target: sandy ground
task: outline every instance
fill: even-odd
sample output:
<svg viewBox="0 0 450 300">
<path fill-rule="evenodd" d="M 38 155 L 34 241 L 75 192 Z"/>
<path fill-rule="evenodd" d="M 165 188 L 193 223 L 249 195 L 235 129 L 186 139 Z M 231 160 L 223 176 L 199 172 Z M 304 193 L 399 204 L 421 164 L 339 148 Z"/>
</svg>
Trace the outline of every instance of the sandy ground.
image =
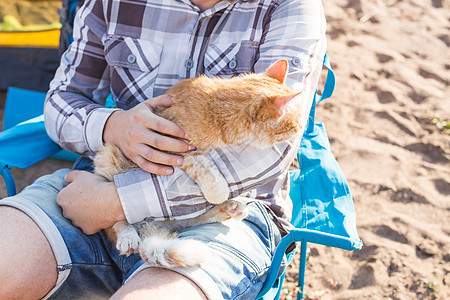
<svg viewBox="0 0 450 300">
<path fill-rule="evenodd" d="M 310 256 L 306 274 L 305 299 L 450 299 L 450 134 L 444 132 L 432 120 L 434 115 L 450 122 L 450 60 L 449 54 L 450 0 L 364 0 L 337 0 L 324 2 L 328 23 L 329 52 L 337 77 L 337 87 L 333 97 L 317 107 L 317 119 L 325 123 L 333 151 L 347 177 L 355 201 L 358 231 L 365 245 L 361 251 L 349 252 L 310 244 Z M 26 170 L 14 170 L 19 190 L 41 175 L 71 164 L 48 160 Z M 297 260 L 288 272 L 282 299 L 295 299 Z M 0 181 L 0 198 L 6 195 L 4 184 Z M 3 103 L 0 99 L 0 116 Z"/>
<path fill-rule="evenodd" d="M 328 23 L 328 49 L 337 77 L 337 88 L 331 100 L 318 106 L 317 118 L 325 123 L 331 142 L 331 147 L 347 178 L 355 201 L 358 231 L 365 245 L 362 250 L 351 253 L 340 250 L 311 245 L 310 259 L 306 274 L 305 298 L 316 299 L 450 299 L 450 217 L 450 132 L 445 135 L 431 119 L 438 115 L 450 122 L 450 58 L 449 54 L 450 4 L 448 0 L 404 1 L 335 0 L 324 2 Z M 287 279 L 284 299 L 289 299 L 296 286 L 292 276 Z"/>
</svg>

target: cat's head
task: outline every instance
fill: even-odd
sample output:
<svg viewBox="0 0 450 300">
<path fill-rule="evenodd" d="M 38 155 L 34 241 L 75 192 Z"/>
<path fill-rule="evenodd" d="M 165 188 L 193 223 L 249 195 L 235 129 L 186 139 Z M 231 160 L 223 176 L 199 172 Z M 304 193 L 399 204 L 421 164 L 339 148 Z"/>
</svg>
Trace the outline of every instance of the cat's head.
<svg viewBox="0 0 450 300">
<path fill-rule="evenodd" d="M 298 94 L 294 92 L 288 87 L 284 85 L 288 70 L 288 60 L 282 59 L 270 65 L 264 73 L 256 74 L 252 77 L 252 75 L 244 76 L 244 80 L 253 81 L 245 84 L 251 87 L 251 99 L 248 105 L 248 116 L 251 120 L 252 124 L 252 130 L 255 135 L 263 135 L 268 139 L 266 144 L 271 145 L 276 142 L 287 140 L 295 136 L 301 128 L 301 124 L 300 105 L 299 101 L 293 101 Z"/>
</svg>

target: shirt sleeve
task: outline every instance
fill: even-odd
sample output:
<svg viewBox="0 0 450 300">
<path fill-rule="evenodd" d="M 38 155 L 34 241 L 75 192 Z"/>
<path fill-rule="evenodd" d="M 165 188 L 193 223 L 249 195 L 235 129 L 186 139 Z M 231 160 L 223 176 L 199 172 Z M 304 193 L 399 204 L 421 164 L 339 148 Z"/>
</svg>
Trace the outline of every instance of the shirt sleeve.
<svg viewBox="0 0 450 300">
<path fill-rule="evenodd" d="M 290 62 L 289 71 L 286 83 L 295 91 L 303 91 L 294 101 L 302 101 L 302 123 L 305 129 L 319 77 L 326 46 L 325 33 L 325 19 L 322 6 L 320 1 L 312 0 L 310 1 L 285 1 L 278 5 L 271 15 L 271 20 L 266 27 L 255 66 L 255 72 L 262 72 L 271 64 L 281 58 L 286 58 Z M 141 170 L 116 175 L 114 179 L 127 219 L 131 224 L 150 216 L 158 220 L 190 218 L 201 214 L 207 210 L 209 205 L 203 198 L 200 189 L 186 174 L 176 167 L 174 174 L 169 176 L 157 176 Z M 253 192 L 263 185 L 271 185 L 279 179 L 283 182 L 301 140 L 301 135 L 293 141 L 277 143 L 273 148 L 261 150 L 250 146 L 244 147 L 228 147 L 214 150 L 209 153 L 210 157 L 220 170 L 227 181 L 230 189 L 231 197 Z M 272 186 L 273 193 L 278 193 L 273 189 L 280 189 L 280 186 Z"/>
<path fill-rule="evenodd" d="M 45 125 L 48 135 L 63 148 L 82 155 L 92 157 L 103 143 L 102 138 L 104 126 L 109 116 L 116 109 L 104 108 L 105 101 L 109 93 L 109 69 L 105 60 L 102 40 L 106 35 L 106 27 L 101 1 L 88 0 L 79 10 L 74 20 L 73 42 L 62 56 L 60 65 L 51 83 L 44 106 Z"/>
</svg>

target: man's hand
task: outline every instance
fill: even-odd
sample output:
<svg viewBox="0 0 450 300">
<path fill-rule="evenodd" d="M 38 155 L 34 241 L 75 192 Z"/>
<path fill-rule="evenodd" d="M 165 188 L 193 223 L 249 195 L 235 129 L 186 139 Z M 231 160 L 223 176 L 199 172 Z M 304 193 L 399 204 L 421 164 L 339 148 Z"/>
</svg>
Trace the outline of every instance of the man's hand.
<svg viewBox="0 0 450 300">
<path fill-rule="evenodd" d="M 184 157 L 166 153 L 165 151 L 176 152 L 185 152 L 190 150 L 189 145 L 178 138 L 185 139 L 187 138 L 183 129 L 174 123 L 158 116 L 153 113 L 153 109 L 160 106 L 168 107 L 173 103 L 168 95 L 162 95 L 157 97 L 147 100 L 126 111 L 117 111 L 112 114 L 106 122 L 103 137 L 104 142 L 113 144 L 119 147 L 125 155 L 145 171 L 160 175 L 167 175 L 173 173 L 173 168 L 169 166 L 182 166 Z"/>
<path fill-rule="evenodd" d="M 126 219 L 114 183 L 108 181 L 101 176 L 84 171 L 72 171 L 66 175 L 65 181 L 70 184 L 59 192 L 56 202 L 62 207 L 64 217 L 72 221 L 73 225 L 77 226 L 87 235 L 96 233 L 102 229 L 111 227 L 118 221 Z"/>
</svg>

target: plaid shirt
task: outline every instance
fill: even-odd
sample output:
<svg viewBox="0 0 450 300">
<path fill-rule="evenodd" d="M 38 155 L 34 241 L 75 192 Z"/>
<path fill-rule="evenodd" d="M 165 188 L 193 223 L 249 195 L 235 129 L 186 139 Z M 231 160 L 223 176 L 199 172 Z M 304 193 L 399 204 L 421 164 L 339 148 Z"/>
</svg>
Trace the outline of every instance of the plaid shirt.
<svg viewBox="0 0 450 300">
<path fill-rule="evenodd" d="M 105 121 L 115 109 L 128 109 L 142 101 L 160 95 L 179 80 L 204 73 L 208 76 L 230 77 L 247 72 L 263 72 L 272 62 L 285 57 L 290 63 L 287 84 L 295 91 L 303 91 L 295 101 L 303 101 L 303 122 L 305 126 L 318 81 L 326 46 L 325 33 L 325 20 L 322 6 L 319 0 L 277 0 L 221 1 L 213 7 L 203 12 L 188 0 L 88 0 L 75 17 L 74 41 L 62 57 L 61 64 L 50 86 L 45 105 L 45 122 L 49 136 L 64 148 L 91 158 L 103 143 L 102 136 Z M 279 143 L 270 149 L 264 150 L 249 147 L 225 147 L 211 152 L 210 157 L 219 168 L 226 179 L 233 197 L 240 195 L 267 201 L 278 217 L 290 220 L 292 204 L 288 194 L 289 185 L 288 170 L 300 141 L 300 136 L 295 141 Z M 203 198 L 199 187 L 180 168 L 175 168 L 174 174 L 169 176 L 158 176 L 141 170 L 115 175 L 115 183 L 128 221 L 133 224 L 149 216 L 158 219 L 182 219 L 196 216 L 206 211 L 209 205 Z M 104 108 L 105 100 L 110 93 L 117 108 Z"/>
</svg>

